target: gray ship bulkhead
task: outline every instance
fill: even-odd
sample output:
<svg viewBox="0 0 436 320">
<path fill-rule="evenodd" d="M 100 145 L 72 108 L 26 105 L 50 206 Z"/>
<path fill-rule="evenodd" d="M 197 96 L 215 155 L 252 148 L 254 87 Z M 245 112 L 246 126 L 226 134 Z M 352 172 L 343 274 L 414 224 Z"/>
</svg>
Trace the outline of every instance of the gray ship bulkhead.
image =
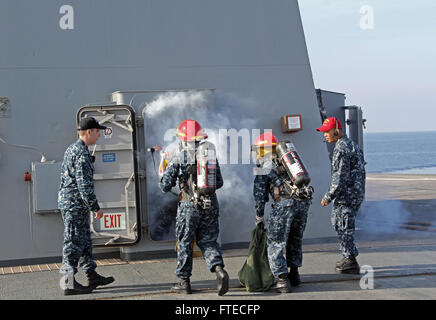
<svg viewBox="0 0 436 320">
<path fill-rule="evenodd" d="M 74 29 L 61 29 L 59 22 L 64 14 L 58 12 L 64 1 L 26 1 L 4 0 L 0 5 L 0 97 L 8 98 L 8 111 L 0 113 L 0 137 L 10 144 L 0 143 L 0 201 L 1 205 L 0 242 L 0 262 L 6 264 L 21 261 L 58 259 L 61 253 L 63 227 L 60 214 L 50 208 L 55 200 L 58 185 L 57 174 L 65 150 L 76 138 L 77 113 L 83 106 L 128 105 L 135 113 L 136 154 L 124 149 L 126 161 L 132 167 L 122 169 L 118 172 L 132 172 L 134 157 L 138 160 L 135 182 L 127 185 L 128 175 L 113 180 L 116 169 L 101 172 L 104 158 L 109 163 L 119 158 L 117 154 L 100 149 L 96 151 L 102 161 L 96 164 L 98 194 L 102 201 L 115 212 L 125 208 L 122 191 L 113 199 L 108 198 L 101 181 L 107 178 L 116 190 L 126 187 L 130 210 L 138 210 L 139 242 L 118 247 L 96 248 L 97 253 L 119 253 L 127 259 L 134 258 L 136 254 L 174 250 L 174 240 L 157 241 L 149 238 L 149 208 L 158 205 L 165 195 L 151 196 L 151 185 L 156 185 L 151 158 L 145 149 L 164 142 L 148 139 L 147 126 L 159 127 L 159 123 L 144 116 L 144 105 L 165 91 L 177 92 L 192 89 L 210 89 L 213 97 L 212 114 L 217 117 L 222 95 L 236 97 L 248 106 L 246 114 L 235 112 L 226 116 L 235 123 L 254 118 L 259 129 L 271 129 L 280 138 L 292 139 L 311 177 L 315 192 L 304 239 L 315 239 L 333 236 L 329 209 L 321 208 L 320 199 L 329 186 L 330 168 L 328 153 L 320 135 L 315 129 L 321 124 L 321 120 L 297 0 L 275 1 L 232 0 L 210 1 L 190 0 L 80 1 L 70 4 L 74 10 Z M 233 187 L 243 186 L 251 191 L 253 163 L 238 166 L 241 177 L 238 184 L 232 185 L 235 172 L 230 165 L 223 165 L 224 191 L 217 190 L 220 203 L 221 244 L 225 247 L 248 242 L 255 216 L 252 195 L 249 190 L 241 200 L 222 196 Z M 280 119 L 283 115 L 302 115 L 303 130 L 292 134 L 282 133 Z M 15 148 L 11 144 L 31 146 L 41 151 L 49 162 L 40 163 L 41 154 L 32 149 Z M 24 181 L 25 172 L 33 173 L 32 181 Z M 213 123 L 201 123 L 203 127 L 215 127 Z M 109 141 L 102 137 L 100 146 Z"/>
</svg>

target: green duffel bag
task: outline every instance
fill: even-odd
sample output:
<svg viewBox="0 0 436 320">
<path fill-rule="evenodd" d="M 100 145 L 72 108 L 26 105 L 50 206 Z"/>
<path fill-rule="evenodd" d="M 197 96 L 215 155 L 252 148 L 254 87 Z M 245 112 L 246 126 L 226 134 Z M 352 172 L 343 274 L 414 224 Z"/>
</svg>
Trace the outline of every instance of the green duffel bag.
<svg viewBox="0 0 436 320">
<path fill-rule="evenodd" d="M 238 279 L 241 285 L 245 287 L 248 292 L 253 292 L 268 291 L 274 283 L 274 277 L 270 269 L 267 252 L 267 237 L 263 222 L 260 222 L 251 233 L 251 238 L 248 252 L 248 256 L 244 264 L 238 274 Z"/>
</svg>

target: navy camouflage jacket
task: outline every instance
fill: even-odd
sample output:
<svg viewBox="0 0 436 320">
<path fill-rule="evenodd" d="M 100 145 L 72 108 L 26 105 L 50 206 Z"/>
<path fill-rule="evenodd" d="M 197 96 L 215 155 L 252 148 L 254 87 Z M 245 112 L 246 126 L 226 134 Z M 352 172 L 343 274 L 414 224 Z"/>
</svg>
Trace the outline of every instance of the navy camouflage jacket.
<svg viewBox="0 0 436 320">
<path fill-rule="evenodd" d="M 336 142 L 332 157 L 332 179 L 330 187 L 328 191 L 323 198 L 325 202 L 329 203 L 334 200 L 336 204 L 341 204 L 353 206 L 359 206 L 363 200 L 365 192 L 365 184 L 366 174 L 364 166 L 364 157 L 362 152 L 357 144 L 347 137 L 344 136 Z"/>
<path fill-rule="evenodd" d="M 175 186 L 178 179 L 180 189 L 182 190 L 183 186 L 187 186 L 189 175 L 188 169 L 190 165 L 189 157 L 187 151 L 179 151 L 171 160 L 168 165 L 163 175 L 159 184 L 160 189 L 164 192 L 170 192 L 171 188 Z M 221 173 L 220 166 L 217 160 L 216 171 L 216 189 L 220 189 L 223 185 L 223 179 Z"/>
<path fill-rule="evenodd" d="M 85 210 L 96 211 L 100 210 L 94 191 L 94 187 L 93 178 L 94 168 L 88 148 L 84 142 L 79 138 L 77 141 L 69 146 L 65 152 L 63 162 L 61 168 L 61 182 L 58 195 L 58 208 L 65 211 L 80 211 Z"/>
</svg>

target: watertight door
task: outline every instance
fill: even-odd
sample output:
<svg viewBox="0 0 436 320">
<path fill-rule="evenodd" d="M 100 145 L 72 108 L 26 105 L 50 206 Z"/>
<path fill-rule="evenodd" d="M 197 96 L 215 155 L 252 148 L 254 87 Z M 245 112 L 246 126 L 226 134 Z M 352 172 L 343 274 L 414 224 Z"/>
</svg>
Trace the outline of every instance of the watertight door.
<svg viewBox="0 0 436 320">
<path fill-rule="evenodd" d="M 138 174 L 136 157 L 134 155 L 136 151 L 135 124 L 135 112 L 129 105 L 111 105 L 109 106 L 86 106 L 79 109 L 77 113 L 77 124 L 82 118 L 92 116 L 101 124 L 108 128 L 101 131 L 101 135 L 96 144 L 88 147 L 91 154 L 95 156 L 94 169 L 94 189 L 100 206 L 104 213 L 103 218 L 94 220 L 94 213 L 90 215 L 91 230 L 94 246 L 104 247 L 134 244 L 139 241 L 141 228 L 139 216 L 138 193 Z"/>
</svg>

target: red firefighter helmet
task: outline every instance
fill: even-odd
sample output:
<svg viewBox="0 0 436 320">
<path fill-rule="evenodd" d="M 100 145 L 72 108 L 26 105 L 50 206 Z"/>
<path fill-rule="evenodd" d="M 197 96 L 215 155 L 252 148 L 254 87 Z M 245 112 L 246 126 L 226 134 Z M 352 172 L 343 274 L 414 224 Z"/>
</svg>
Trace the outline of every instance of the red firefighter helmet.
<svg viewBox="0 0 436 320">
<path fill-rule="evenodd" d="M 255 141 L 254 145 L 252 145 L 256 148 L 267 147 L 272 147 L 277 146 L 278 142 L 276 138 L 272 133 L 273 132 L 265 132 L 265 133 L 260 135 Z"/>
<path fill-rule="evenodd" d="M 256 151 L 256 158 L 258 159 L 263 157 L 272 152 L 275 152 L 275 149 L 278 143 L 278 142 L 275 136 L 270 132 L 265 132 L 267 133 L 262 134 L 256 139 L 254 144 L 252 146 L 252 151 Z"/>
<path fill-rule="evenodd" d="M 186 119 L 180 123 L 176 130 L 176 134 L 180 140 L 185 141 L 199 141 L 207 138 L 207 135 L 197 121 L 190 119 Z"/>
</svg>

